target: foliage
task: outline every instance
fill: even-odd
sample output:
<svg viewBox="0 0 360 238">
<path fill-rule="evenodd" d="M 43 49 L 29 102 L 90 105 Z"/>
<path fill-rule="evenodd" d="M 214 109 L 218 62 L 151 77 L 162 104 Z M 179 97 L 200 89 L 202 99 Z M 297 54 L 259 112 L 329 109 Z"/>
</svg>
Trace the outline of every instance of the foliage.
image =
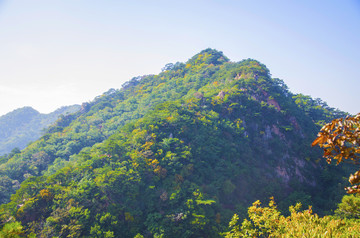
<svg viewBox="0 0 360 238">
<path fill-rule="evenodd" d="M 349 116 L 345 118 L 334 119 L 332 122 L 327 124 L 322 127 L 317 137 L 312 144 L 312 146 L 318 145 L 325 150 L 323 156 L 327 161 L 331 165 L 332 159 L 336 160 L 337 165 L 343 162 L 348 162 L 354 165 L 360 165 L 360 113 L 355 116 Z M 360 169 L 353 174 L 351 174 L 349 178 L 349 182 L 355 186 L 344 188 L 349 193 L 360 193 L 360 185 L 357 183 L 360 183 Z"/>
<path fill-rule="evenodd" d="M 260 201 L 256 201 L 248 210 L 248 215 L 249 219 L 244 219 L 240 227 L 238 223 L 238 216 L 235 214 L 229 224 L 230 231 L 223 234 L 228 238 L 239 237 L 357 237 L 360 226 L 360 220 L 343 220 L 334 218 L 327 216 L 320 218 L 316 213 L 315 215 L 310 207 L 305 211 L 300 211 L 301 203 L 299 203 L 289 208 L 290 215 L 286 217 L 282 215 L 278 210 L 273 199 L 271 199 L 269 203 L 268 207 L 261 207 Z"/>
<path fill-rule="evenodd" d="M 350 219 L 354 218 L 356 219 L 360 219 L 360 195 L 358 194 L 354 195 L 345 195 L 342 199 L 341 203 L 338 204 L 338 207 L 335 211 L 335 215 L 341 218 L 346 218 Z"/>
<path fill-rule="evenodd" d="M 334 109 L 328 106 L 326 102 L 323 101 L 319 98 L 314 99 L 309 96 L 308 96 L 301 94 L 297 94 L 293 96 L 293 98 L 298 106 L 303 109 L 306 114 L 313 118 L 314 122 L 318 125 L 323 126 L 328 121 L 332 120 L 332 119 L 346 116 L 347 114 L 337 109 Z"/>
<path fill-rule="evenodd" d="M 310 150 L 311 142 L 319 129 L 317 122 L 333 117 L 334 109 L 318 107 L 316 113 L 306 113 L 312 106 L 298 104 L 281 80 L 271 78 L 268 69 L 256 60 L 249 59 L 238 62 L 231 62 L 219 51 L 207 49 L 192 57 L 188 62 L 167 65 L 160 74 L 136 77 L 125 83 L 120 91 L 112 89 L 90 102 L 83 104 L 79 112 L 59 118 L 57 122 L 48 128 L 45 135 L 22 151 L 5 158 L 0 166 L 0 197 L 3 204 L 0 208 L 2 226 L 9 221 L 20 221 L 26 235 L 33 233 L 40 237 L 88 236 L 114 237 L 220 237 L 219 233 L 225 230 L 234 211 L 243 217 L 245 209 L 252 201 L 276 194 L 283 207 L 294 200 L 306 203 L 313 201 L 314 209 L 323 214 L 336 208 L 336 202 L 340 202 L 338 180 L 343 174 L 342 170 L 324 170 L 317 160 L 320 150 Z"/>
<path fill-rule="evenodd" d="M 20 222 L 10 222 L 6 224 L 5 224 L 1 230 L 0 231 L 0 237 L 16 238 L 23 237 L 24 235 L 23 227 L 22 226 Z M 32 233 L 29 237 L 35 237 Z"/>
<path fill-rule="evenodd" d="M 81 107 L 78 105 L 73 105 L 60 108 L 53 112 L 48 114 L 41 114 L 32 108 L 30 107 L 24 107 L 13 111 L 7 114 L 0 117 L 0 156 L 10 152 L 15 147 L 23 149 L 31 142 L 36 140 L 41 137 L 42 131 L 47 127 L 56 121 L 59 116 L 64 114 L 72 113 L 76 111 Z"/>
</svg>

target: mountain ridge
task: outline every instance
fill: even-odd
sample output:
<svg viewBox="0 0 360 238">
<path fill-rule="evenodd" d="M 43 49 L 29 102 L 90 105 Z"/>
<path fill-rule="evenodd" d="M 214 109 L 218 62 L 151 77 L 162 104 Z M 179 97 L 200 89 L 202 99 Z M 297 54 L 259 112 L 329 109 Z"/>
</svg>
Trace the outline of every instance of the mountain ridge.
<svg viewBox="0 0 360 238">
<path fill-rule="evenodd" d="M 272 78 L 266 66 L 255 60 L 249 59 L 238 62 L 231 62 L 219 51 L 207 48 L 184 63 L 168 64 L 161 74 L 136 77 L 125 83 L 120 90 L 110 90 L 89 103 L 84 103 L 80 111 L 60 118 L 57 122 L 48 128 L 46 134 L 0 166 L 0 197 L 3 204 L 1 208 L 3 220 L 14 219 L 22 223 L 28 234 L 32 232 L 40 236 L 64 236 L 73 234 L 77 236 L 106 235 L 133 237 L 138 233 L 148 236 L 163 235 L 169 237 L 217 237 L 234 213 L 244 214 L 244 208 L 257 199 L 265 199 L 276 194 L 280 207 L 285 208 L 294 201 L 311 204 L 322 214 L 329 213 L 340 199 L 342 168 L 327 167 L 320 161 L 321 151 L 310 146 L 318 131 L 324 122 L 347 114 L 329 107 L 325 103 L 300 94 L 292 94 L 282 80 Z M 9 196 L 16 191 L 9 201 Z"/>
<path fill-rule="evenodd" d="M 0 117 L 0 155 L 10 153 L 12 149 L 17 148 L 21 150 L 25 148 L 27 144 L 39 138 L 40 138 L 42 130 L 57 120 L 58 116 L 74 112 L 81 107 L 78 105 L 73 105 L 71 106 L 64 106 L 59 108 L 52 112 L 48 113 L 41 113 L 31 107 L 24 107 L 16 109 Z"/>
</svg>

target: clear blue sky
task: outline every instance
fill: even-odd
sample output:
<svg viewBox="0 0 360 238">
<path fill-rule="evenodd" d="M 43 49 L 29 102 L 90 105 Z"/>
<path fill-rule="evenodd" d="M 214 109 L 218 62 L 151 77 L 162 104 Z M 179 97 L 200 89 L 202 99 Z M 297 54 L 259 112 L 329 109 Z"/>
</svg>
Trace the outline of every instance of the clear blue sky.
<svg viewBox="0 0 360 238">
<path fill-rule="evenodd" d="M 179 61 L 184 62 L 203 49 L 210 47 L 221 51 L 233 61 L 251 58 L 259 60 L 269 68 L 273 76 L 283 79 L 293 93 L 300 93 L 323 99 L 331 106 L 352 113 L 360 112 L 360 1 L 350 0 L 287 1 L 273 0 L 246 1 L 238 0 L 184 0 L 180 1 L 162 0 L 105 1 L 85 0 L 38 0 L 34 1 L 24 0 L 0 1 L 0 116 L 22 106 L 31 106 L 43 113 L 48 113 L 63 105 L 78 104 L 90 100 L 111 88 L 120 88 L 123 83 L 135 76 L 146 74 L 157 74 L 166 63 Z"/>
</svg>

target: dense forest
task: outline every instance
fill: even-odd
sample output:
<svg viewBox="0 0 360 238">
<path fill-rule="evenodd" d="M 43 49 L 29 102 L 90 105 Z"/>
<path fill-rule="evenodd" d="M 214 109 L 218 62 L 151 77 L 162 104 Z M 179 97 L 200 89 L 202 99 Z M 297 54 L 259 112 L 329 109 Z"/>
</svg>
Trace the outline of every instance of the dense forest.
<svg viewBox="0 0 360 238">
<path fill-rule="evenodd" d="M 356 237 L 359 226 L 360 197 L 352 195 L 343 196 L 349 168 L 345 166 L 328 166 L 322 156 L 322 150 L 311 145 L 322 126 L 334 119 L 348 116 L 343 112 L 331 108 L 322 100 L 299 94 L 292 94 L 283 81 L 272 77 L 267 67 L 254 59 L 232 62 L 218 50 L 206 49 L 192 57 L 185 63 L 167 64 L 160 74 L 135 77 L 126 83 L 118 90 L 112 89 L 88 103 L 84 103 L 79 111 L 61 117 L 45 131 L 44 135 L 21 151 L 14 151 L 1 160 L 0 169 L 1 234 L 10 234 L 14 236 L 47 237 L 251 237 L 314 235 Z M 270 204 L 264 207 L 257 200 Z"/>
<path fill-rule="evenodd" d="M 8 154 L 15 148 L 21 150 L 25 148 L 29 143 L 36 140 L 40 138 L 43 130 L 52 124 L 57 120 L 60 115 L 66 115 L 70 113 L 73 113 L 80 109 L 80 105 L 75 105 L 71 106 L 65 106 L 58 109 L 53 112 L 47 114 L 43 114 L 30 107 L 25 107 L 17 109 L 4 115 L 0 117 L 0 155 Z M 15 149 L 14 153 L 17 151 Z"/>
</svg>

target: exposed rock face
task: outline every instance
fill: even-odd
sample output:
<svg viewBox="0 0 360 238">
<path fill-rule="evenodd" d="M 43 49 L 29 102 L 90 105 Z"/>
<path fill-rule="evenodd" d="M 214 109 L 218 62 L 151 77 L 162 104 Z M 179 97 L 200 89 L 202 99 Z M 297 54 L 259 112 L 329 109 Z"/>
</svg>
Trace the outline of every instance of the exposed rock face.
<svg viewBox="0 0 360 238">
<path fill-rule="evenodd" d="M 276 171 L 279 177 L 281 177 L 284 182 L 287 183 L 288 183 L 290 179 L 290 175 L 288 173 L 286 168 L 285 167 L 281 167 L 280 165 L 276 167 Z"/>
<path fill-rule="evenodd" d="M 278 112 L 279 111 L 281 110 L 280 106 L 276 100 L 274 99 L 268 99 L 267 102 L 268 104 L 274 106 Z"/>
<path fill-rule="evenodd" d="M 202 99 L 203 98 L 203 94 L 199 92 L 195 92 L 197 93 L 194 93 L 194 97 L 198 99 Z"/>
<path fill-rule="evenodd" d="M 85 102 L 83 103 L 82 103 L 80 111 L 82 113 L 86 113 L 90 108 L 90 104 Z"/>
<path fill-rule="evenodd" d="M 280 132 L 279 128 L 275 125 L 273 125 L 272 128 L 272 132 L 277 135 L 282 139 L 285 140 L 286 139 L 284 134 Z"/>
<path fill-rule="evenodd" d="M 218 97 L 221 99 L 223 99 L 225 95 L 225 92 L 224 91 L 220 91 L 217 96 Z"/>
<path fill-rule="evenodd" d="M 265 128 L 264 139 L 268 139 L 272 138 L 271 129 L 269 125 L 268 124 Z"/>
</svg>

